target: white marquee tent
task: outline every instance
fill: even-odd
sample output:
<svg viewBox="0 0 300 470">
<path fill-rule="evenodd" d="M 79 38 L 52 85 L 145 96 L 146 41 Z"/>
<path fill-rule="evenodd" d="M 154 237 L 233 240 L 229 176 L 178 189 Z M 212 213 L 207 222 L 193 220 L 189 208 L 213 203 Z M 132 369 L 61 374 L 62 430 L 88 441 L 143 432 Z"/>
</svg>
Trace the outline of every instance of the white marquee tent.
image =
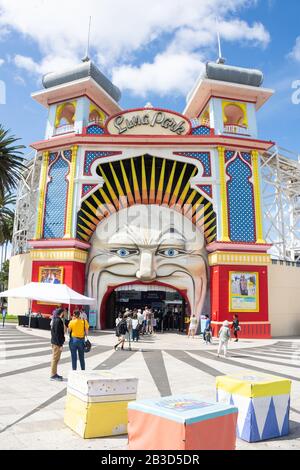
<svg viewBox="0 0 300 470">
<path fill-rule="evenodd" d="M 80 294 L 69 287 L 65 284 L 56 284 L 32 282 L 21 287 L 10 289 L 0 293 L 0 297 L 24 298 L 24 299 L 48 302 L 63 304 L 90 305 L 95 304 L 95 299 Z"/>
</svg>

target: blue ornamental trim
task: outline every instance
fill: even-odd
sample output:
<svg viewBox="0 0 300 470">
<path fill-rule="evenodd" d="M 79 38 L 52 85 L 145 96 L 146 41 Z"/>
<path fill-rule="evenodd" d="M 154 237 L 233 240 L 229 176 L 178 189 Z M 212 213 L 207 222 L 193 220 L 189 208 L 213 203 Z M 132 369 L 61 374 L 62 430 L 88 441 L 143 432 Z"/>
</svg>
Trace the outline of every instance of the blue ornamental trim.
<svg viewBox="0 0 300 470">
<path fill-rule="evenodd" d="M 200 161 L 202 165 L 204 170 L 203 175 L 203 177 L 210 177 L 212 173 L 211 172 L 211 162 L 210 153 L 198 152 L 174 152 L 174 155 L 183 156 L 191 158 L 194 158 Z"/>
<path fill-rule="evenodd" d="M 229 214 L 229 229 L 231 241 L 240 242 L 256 242 L 255 216 L 254 195 L 253 186 L 249 179 L 251 178 L 252 174 L 251 168 L 244 162 L 240 156 L 238 156 L 227 165 L 226 172 L 230 178 L 227 184 L 228 210 Z"/>
<path fill-rule="evenodd" d="M 100 135 L 105 133 L 104 129 L 101 127 L 97 125 L 92 125 L 86 128 L 86 134 L 91 135 Z"/>
<path fill-rule="evenodd" d="M 205 126 L 201 125 L 203 126 L 199 126 L 192 129 L 192 134 L 195 135 L 202 135 L 202 136 L 206 135 L 210 135 L 211 130 L 210 129 L 209 127 Z"/>
<path fill-rule="evenodd" d="M 50 169 L 49 174 L 50 180 L 47 187 L 47 191 L 45 205 L 44 230 L 43 235 L 44 238 L 61 238 L 64 236 L 65 220 L 65 210 L 67 202 L 68 183 L 66 179 L 69 171 L 69 163 L 60 155 L 58 159 L 53 164 Z"/>
<path fill-rule="evenodd" d="M 102 151 L 98 152 L 96 151 L 87 151 L 86 153 L 85 151 L 84 168 L 84 175 L 87 176 L 91 176 L 91 167 L 92 165 L 97 159 L 110 156 L 120 155 L 122 153 L 120 152 L 108 152 Z"/>
</svg>

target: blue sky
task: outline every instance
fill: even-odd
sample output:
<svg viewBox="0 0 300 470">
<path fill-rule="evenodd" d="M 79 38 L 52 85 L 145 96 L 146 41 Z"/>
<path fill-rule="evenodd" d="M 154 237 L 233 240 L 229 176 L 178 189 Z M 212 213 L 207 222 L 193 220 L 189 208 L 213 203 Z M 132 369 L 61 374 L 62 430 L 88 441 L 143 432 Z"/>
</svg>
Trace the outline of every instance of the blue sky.
<svg viewBox="0 0 300 470">
<path fill-rule="evenodd" d="M 47 2 L 43 0 L 0 0 L 0 78 L 6 85 L 6 104 L 0 104 L 0 123 L 9 128 L 26 144 L 43 138 L 47 111 L 30 98 L 30 94 L 41 88 L 40 80 L 43 73 L 69 67 L 79 62 L 85 51 L 89 15 L 92 13 L 91 56 L 103 72 L 112 79 L 122 90 L 122 108 L 140 107 L 150 100 L 154 106 L 170 108 L 180 112 L 184 109 L 186 95 L 199 75 L 206 60 L 215 60 L 217 53 L 215 17 L 219 18 L 223 52 L 228 64 L 257 68 L 263 71 L 265 77 L 264 86 L 275 89 L 275 95 L 258 114 L 260 138 L 276 141 L 280 146 L 300 153 L 300 135 L 299 131 L 300 105 L 292 104 L 292 82 L 300 79 L 300 33 L 299 23 L 300 4 L 298 0 L 215 0 L 153 0 L 149 2 L 145 0 L 85 0 L 68 0 Z M 71 5 L 73 14 L 70 18 Z"/>
</svg>

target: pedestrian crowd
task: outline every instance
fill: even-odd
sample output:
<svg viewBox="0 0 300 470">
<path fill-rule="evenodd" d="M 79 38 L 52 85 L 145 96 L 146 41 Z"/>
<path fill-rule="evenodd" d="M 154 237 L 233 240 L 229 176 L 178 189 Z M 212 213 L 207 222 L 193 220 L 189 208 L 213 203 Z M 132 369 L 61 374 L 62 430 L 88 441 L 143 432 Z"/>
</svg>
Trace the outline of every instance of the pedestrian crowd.
<svg viewBox="0 0 300 470">
<path fill-rule="evenodd" d="M 77 361 L 79 360 L 81 370 L 85 370 L 85 353 L 88 349 L 89 342 L 87 338 L 89 327 L 87 316 L 84 310 L 76 308 L 73 313 L 71 321 L 67 321 L 68 315 L 68 308 L 57 308 L 53 313 L 51 323 L 51 338 L 52 350 L 51 373 L 51 380 L 63 381 L 63 377 L 57 373 L 58 365 L 66 338 L 67 333 L 69 336 L 69 348 L 71 356 L 72 370 L 77 370 Z M 125 341 L 127 341 L 131 351 L 131 342 L 138 342 L 143 335 L 152 335 L 158 329 L 158 320 L 153 309 L 146 306 L 142 309 L 135 308 L 131 310 L 127 307 L 124 312 L 119 314 L 115 321 L 115 326 L 117 342 L 114 346 L 114 350 L 124 349 Z M 238 334 L 241 330 L 239 323 L 238 315 L 234 315 L 232 325 L 226 320 L 224 322 L 218 333 L 219 343 L 217 354 L 218 358 L 223 350 L 224 358 L 227 358 L 228 343 L 231 338 L 231 329 L 236 343 L 238 340 Z M 206 314 L 203 326 L 203 339 L 206 344 L 211 344 L 213 334 L 210 317 Z M 192 314 L 190 318 L 188 337 L 194 339 L 197 332 L 199 322 L 195 314 Z"/>
<path fill-rule="evenodd" d="M 158 319 L 155 311 L 147 306 L 145 306 L 144 309 L 140 309 L 136 308 L 132 310 L 126 308 L 124 313 L 119 313 L 119 314 L 115 321 L 116 333 L 118 340 L 117 344 L 115 344 L 114 349 L 116 350 L 119 348 L 124 349 L 125 340 L 127 340 L 129 344 L 129 349 L 131 349 L 131 342 L 138 342 L 142 335 L 151 335 L 157 330 L 158 324 Z"/>
</svg>

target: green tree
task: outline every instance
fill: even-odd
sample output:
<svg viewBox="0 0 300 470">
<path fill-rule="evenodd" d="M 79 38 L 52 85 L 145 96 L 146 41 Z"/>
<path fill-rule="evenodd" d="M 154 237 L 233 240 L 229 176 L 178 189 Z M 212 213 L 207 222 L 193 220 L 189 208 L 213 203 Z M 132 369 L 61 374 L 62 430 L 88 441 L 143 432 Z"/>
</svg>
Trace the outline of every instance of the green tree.
<svg viewBox="0 0 300 470">
<path fill-rule="evenodd" d="M 23 145 L 16 145 L 16 142 L 20 140 L 13 135 L 10 135 L 10 130 L 5 130 L 1 124 L 0 126 L 0 196 L 4 196 L 5 193 L 8 193 L 15 189 L 18 183 L 20 177 L 24 169 L 23 160 L 24 162 L 22 150 L 26 147 Z"/>
<path fill-rule="evenodd" d="M 1 249 L 0 266 L 0 272 L 2 269 L 3 264 L 7 258 L 7 254 L 8 244 L 11 242 L 13 233 L 14 215 L 15 196 L 10 194 L 6 194 L 2 195 L 0 194 L 0 245 Z"/>
<path fill-rule="evenodd" d="M 6 290 L 8 287 L 9 268 L 9 260 L 7 260 L 3 263 L 2 270 L 0 273 L 0 285 L 1 291 Z"/>
</svg>

